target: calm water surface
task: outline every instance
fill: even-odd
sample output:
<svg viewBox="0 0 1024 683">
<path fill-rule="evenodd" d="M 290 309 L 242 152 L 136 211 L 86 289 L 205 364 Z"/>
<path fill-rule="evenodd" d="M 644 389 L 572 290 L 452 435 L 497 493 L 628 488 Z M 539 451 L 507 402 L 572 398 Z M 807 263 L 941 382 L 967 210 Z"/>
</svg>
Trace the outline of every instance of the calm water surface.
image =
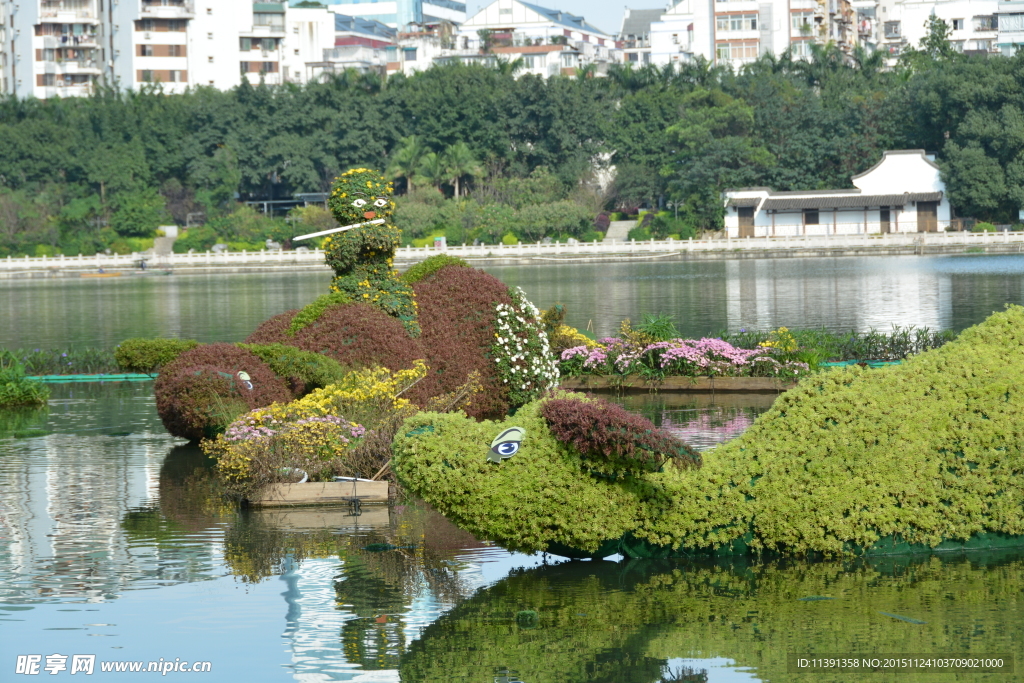
<svg viewBox="0 0 1024 683">
<path fill-rule="evenodd" d="M 212 662 L 211 681 L 351 681 L 594 682 L 893 681 L 907 677 L 881 673 L 805 676 L 786 673 L 786 653 L 1007 653 L 1024 656 L 1024 554 L 978 554 L 840 562 L 697 563 L 646 561 L 561 562 L 556 558 L 513 554 L 478 541 L 417 504 L 368 510 L 356 517 L 345 508 L 242 513 L 219 501 L 201 452 L 165 434 L 155 413 L 151 383 L 56 385 L 48 412 L 6 414 L 0 424 L 0 668 L 6 681 L 19 654 L 95 654 L 98 662 L 180 660 Z M 771 397 L 708 400 L 636 395 L 622 401 L 706 449 L 746 428 L 771 403 Z M 1008 681 L 1005 675 L 951 674 L 941 681 Z M 101 672 L 95 680 L 135 680 L 130 675 Z M 370 545 L 382 542 L 396 548 L 376 553 Z M 189 679 L 189 674 L 168 673 L 169 679 Z"/>
<path fill-rule="evenodd" d="M 959 330 L 977 323 L 1007 303 L 1024 303 L 1024 255 L 974 255 L 949 257 L 878 257 L 766 259 L 695 262 L 653 262 L 487 267 L 489 271 L 511 285 L 519 285 L 540 308 L 559 302 L 567 306 L 569 324 L 604 335 L 614 333 L 623 317 L 638 320 L 646 313 L 672 313 L 682 334 L 697 337 L 725 330 L 824 327 L 837 331 L 889 330 L 893 324 Z M 126 338 L 162 336 L 214 341 L 240 341 L 269 316 L 304 305 L 328 289 L 329 272 L 133 277 L 87 280 L 11 281 L 0 282 L 0 348 L 111 347 Z"/>
</svg>

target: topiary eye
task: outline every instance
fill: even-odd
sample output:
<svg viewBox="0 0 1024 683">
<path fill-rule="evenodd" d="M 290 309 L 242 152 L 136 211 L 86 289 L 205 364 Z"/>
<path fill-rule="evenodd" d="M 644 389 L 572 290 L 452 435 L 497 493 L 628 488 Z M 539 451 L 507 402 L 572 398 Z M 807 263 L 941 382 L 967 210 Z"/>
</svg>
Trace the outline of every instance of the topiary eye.
<svg viewBox="0 0 1024 683">
<path fill-rule="evenodd" d="M 525 434 L 525 430 L 520 427 L 512 427 L 505 430 L 492 441 L 488 461 L 500 464 L 501 460 L 510 458 L 518 452 Z"/>
<path fill-rule="evenodd" d="M 358 198 L 352 202 L 352 205 L 356 207 L 356 208 L 360 208 L 367 204 L 367 201 L 361 198 Z"/>
<path fill-rule="evenodd" d="M 373 203 L 377 207 L 383 207 L 387 204 L 387 200 L 383 198 L 379 198 Z"/>
</svg>

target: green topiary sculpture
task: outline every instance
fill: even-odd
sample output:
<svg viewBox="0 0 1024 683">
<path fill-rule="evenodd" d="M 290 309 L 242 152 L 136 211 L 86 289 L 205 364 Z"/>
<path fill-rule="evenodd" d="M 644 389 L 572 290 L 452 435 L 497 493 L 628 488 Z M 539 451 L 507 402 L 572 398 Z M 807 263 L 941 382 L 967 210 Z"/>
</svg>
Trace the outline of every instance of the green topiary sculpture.
<svg viewBox="0 0 1024 683">
<path fill-rule="evenodd" d="M 411 287 L 402 281 L 393 267 L 394 252 L 399 243 L 400 231 L 390 221 L 395 205 L 391 198 L 393 191 L 392 184 L 378 172 L 360 168 L 344 172 L 334 182 L 328 203 L 335 218 L 341 226 L 360 225 L 351 229 L 331 235 L 323 240 L 327 263 L 336 272 L 331 287 L 332 291 L 346 293 L 356 302 L 368 303 L 401 320 L 411 336 L 419 336 L 420 330 L 417 320 L 417 310 Z"/>
</svg>

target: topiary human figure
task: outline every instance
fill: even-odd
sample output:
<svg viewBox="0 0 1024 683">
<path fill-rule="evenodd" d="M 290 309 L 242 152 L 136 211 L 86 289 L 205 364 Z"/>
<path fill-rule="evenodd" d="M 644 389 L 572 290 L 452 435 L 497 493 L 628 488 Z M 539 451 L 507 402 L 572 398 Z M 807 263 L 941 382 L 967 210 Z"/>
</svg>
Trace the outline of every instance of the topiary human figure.
<svg viewBox="0 0 1024 683">
<path fill-rule="evenodd" d="M 393 187 L 380 173 L 363 168 L 347 170 L 336 179 L 327 203 L 339 225 L 345 226 L 383 219 L 384 222 L 350 229 L 327 237 L 324 242 L 327 264 L 336 272 L 331 287 L 332 291 L 346 293 L 356 302 L 368 303 L 399 319 L 411 336 L 417 337 L 420 333 L 416 305 L 411 287 L 400 280 L 393 266 L 394 253 L 400 238 L 400 231 L 390 222 L 395 206 L 391 198 Z"/>
</svg>

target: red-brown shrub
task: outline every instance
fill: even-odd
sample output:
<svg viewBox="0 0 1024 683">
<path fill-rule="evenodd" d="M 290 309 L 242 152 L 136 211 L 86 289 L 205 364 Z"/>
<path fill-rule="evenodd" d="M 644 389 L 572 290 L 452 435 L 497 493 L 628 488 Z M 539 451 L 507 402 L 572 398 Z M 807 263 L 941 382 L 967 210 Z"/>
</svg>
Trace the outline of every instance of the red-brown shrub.
<svg viewBox="0 0 1024 683">
<path fill-rule="evenodd" d="M 278 343 L 289 344 L 294 341 L 294 337 L 287 333 L 292 320 L 300 309 L 294 309 L 274 316 L 264 321 L 246 338 L 245 343 L 256 344 L 265 344 Z"/>
<path fill-rule="evenodd" d="M 499 303 L 512 304 L 508 286 L 493 276 L 471 267 L 447 266 L 413 285 L 419 309 L 419 318 L 422 334 L 419 340 L 426 351 L 428 365 L 438 387 L 436 393 L 450 392 L 466 381 L 469 373 L 477 370 L 484 390 L 476 395 L 466 411 L 472 417 L 494 417 L 506 414 L 509 408 L 507 389 L 499 376 L 491 352 L 495 337 L 495 306 Z"/>
<path fill-rule="evenodd" d="M 619 471 L 656 471 L 670 458 L 679 466 L 700 466 L 700 454 L 677 438 L 659 429 L 648 419 L 602 399 L 591 398 L 585 401 L 576 399 L 551 399 L 542 404 L 541 415 L 546 420 L 553 435 L 559 440 L 573 446 L 585 457 L 595 463 L 597 471 L 609 474 Z"/>
<path fill-rule="evenodd" d="M 157 410 L 166 428 L 172 435 L 194 440 L 215 435 L 241 414 L 249 410 L 294 399 L 285 381 L 275 375 L 268 365 L 252 353 L 226 342 L 199 346 L 184 353 L 163 367 L 155 384 Z M 242 384 L 236 374 L 241 370 L 249 375 L 252 389 Z"/>
</svg>

